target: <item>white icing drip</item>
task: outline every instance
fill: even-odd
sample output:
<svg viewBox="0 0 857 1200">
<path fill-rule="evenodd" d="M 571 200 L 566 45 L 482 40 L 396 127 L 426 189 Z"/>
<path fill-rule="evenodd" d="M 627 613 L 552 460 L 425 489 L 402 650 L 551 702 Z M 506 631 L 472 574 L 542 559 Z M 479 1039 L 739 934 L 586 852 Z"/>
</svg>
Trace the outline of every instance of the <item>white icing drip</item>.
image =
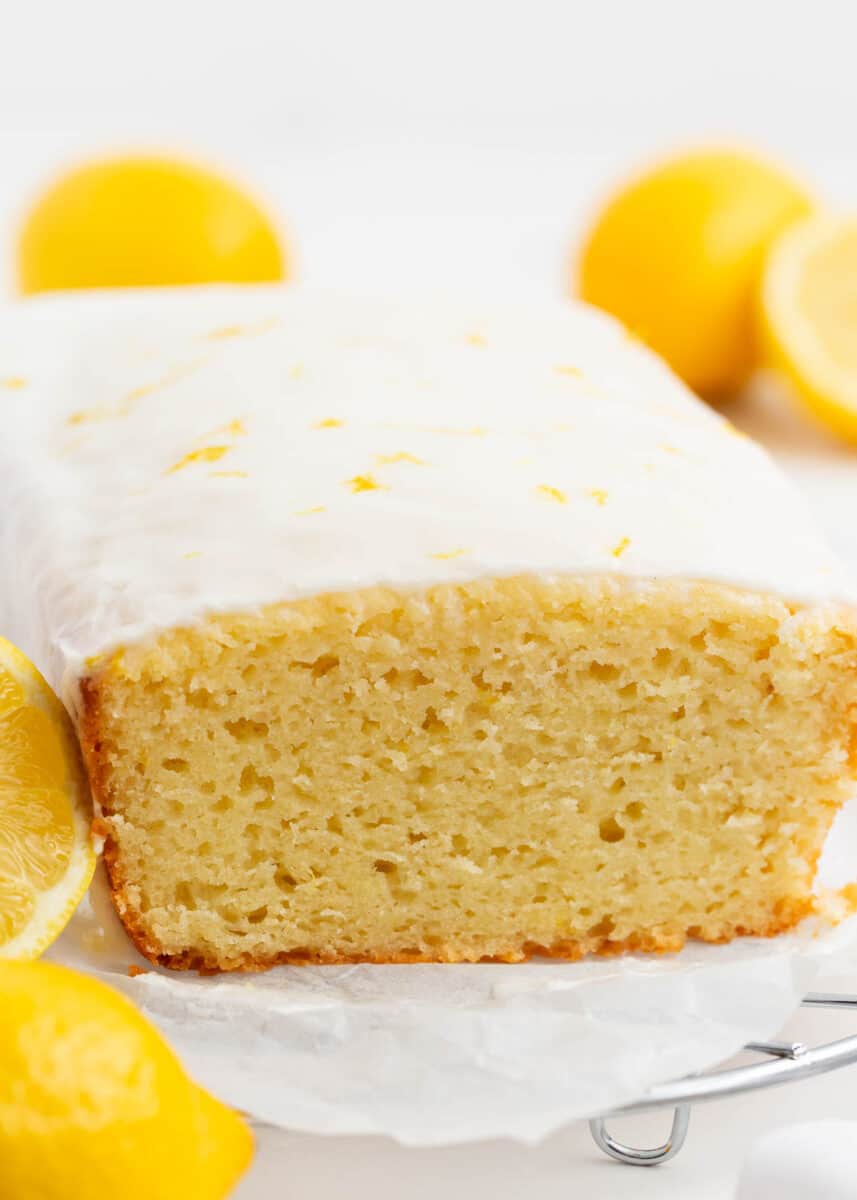
<svg viewBox="0 0 857 1200">
<path fill-rule="evenodd" d="M 723 582 L 812 604 L 857 596 L 812 524 L 801 501 L 764 452 L 691 396 L 660 362 L 602 314 L 567 303 L 504 311 L 365 301 L 279 288 L 221 288 L 61 296 L 10 305 L 0 324 L 0 381 L 5 433 L 1 451 L 0 630 L 33 656 L 69 701 L 88 657 L 211 613 L 247 609 L 321 592 L 386 584 L 410 587 L 490 575 L 596 573 Z"/>
</svg>

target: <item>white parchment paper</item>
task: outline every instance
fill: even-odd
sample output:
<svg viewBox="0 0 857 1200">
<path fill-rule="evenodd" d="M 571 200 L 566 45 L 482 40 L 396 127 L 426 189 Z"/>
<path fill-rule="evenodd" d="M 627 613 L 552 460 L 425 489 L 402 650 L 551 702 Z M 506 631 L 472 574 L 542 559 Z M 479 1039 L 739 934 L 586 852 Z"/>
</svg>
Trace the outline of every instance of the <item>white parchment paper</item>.
<svg viewBox="0 0 857 1200">
<path fill-rule="evenodd" d="M 830 931 L 808 922 L 793 934 L 773 939 L 743 939 L 727 946 L 689 945 L 680 955 L 627 957 L 576 963 L 317 967 L 281 968 L 262 974 L 205 978 L 156 970 L 131 978 L 128 966 L 145 966 L 115 919 L 103 881 L 99 880 L 50 957 L 99 977 L 124 991 L 162 1029 L 196 1078 L 229 1103 L 264 1121 L 313 1133 L 387 1134 L 409 1145 L 432 1145 L 506 1136 L 533 1143 L 572 1119 L 593 1115 L 637 1098 L 651 1085 L 717 1064 L 747 1041 L 772 1036 L 798 1004 L 820 968 L 857 961 L 857 917 Z M 821 878 L 832 886 L 857 876 L 857 801 L 841 815 L 826 851 Z"/>
</svg>

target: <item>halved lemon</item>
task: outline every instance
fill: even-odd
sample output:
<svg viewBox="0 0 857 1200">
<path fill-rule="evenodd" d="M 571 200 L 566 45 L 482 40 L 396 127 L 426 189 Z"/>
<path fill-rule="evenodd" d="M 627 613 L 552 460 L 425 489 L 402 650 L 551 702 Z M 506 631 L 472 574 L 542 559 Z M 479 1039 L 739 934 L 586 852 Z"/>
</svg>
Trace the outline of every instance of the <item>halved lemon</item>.
<svg viewBox="0 0 857 1200">
<path fill-rule="evenodd" d="M 761 291 L 761 317 L 767 360 L 787 375 L 804 407 L 820 423 L 852 443 L 857 443 L 857 216 L 817 215 L 799 222 L 782 235 L 772 247 L 765 268 Z"/>
<path fill-rule="evenodd" d="M 0 959 L 28 960 L 36 957 L 61 933 L 89 884 L 95 865 L 89 793 L 77 745 L 67 713 L 37 670 L 19 650 L 0 638 Z"/>
</svg>

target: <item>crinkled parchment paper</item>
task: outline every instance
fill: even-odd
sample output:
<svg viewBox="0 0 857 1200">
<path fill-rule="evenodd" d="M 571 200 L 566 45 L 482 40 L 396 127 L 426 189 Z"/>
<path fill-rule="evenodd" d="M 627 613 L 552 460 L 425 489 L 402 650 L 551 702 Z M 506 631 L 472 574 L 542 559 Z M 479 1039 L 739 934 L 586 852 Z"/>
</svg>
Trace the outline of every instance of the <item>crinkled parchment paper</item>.
<svg viewBox="0 0 857 1200">
<path fill-rule="evenodd" d="M 97 976 L 128 994 L 168 1037 L 196 1078 L 226 1101 L 263 1121 L 314 1133 L 387 1134 L 409 1145 L 430 1145 L 506 1136 L 533 1143 L 572 1119 L 592 1115 L 638 1097 L 651 1085 L 717 1064 L 749 1040 L 772 1036 L 793 1010 L 821 967 L 857 961 L 857 917 L 830 931 L 806 925 L 794 934 L 772 939 L 744 939 L 727 946 L 689 945 L 681 954 L 558 963 L 278 968 L 265 974 L 203 978 L 154 970 L 130 978 L 129 966 L 147 966 L 127 940 L 112 911 L 103 881 L 97 881 L 88 899 L 49 956 Z M 825 855 L 824 880 L 835 885 L 857 875 L 857 801 L 840 818 Z"/>
</svg>

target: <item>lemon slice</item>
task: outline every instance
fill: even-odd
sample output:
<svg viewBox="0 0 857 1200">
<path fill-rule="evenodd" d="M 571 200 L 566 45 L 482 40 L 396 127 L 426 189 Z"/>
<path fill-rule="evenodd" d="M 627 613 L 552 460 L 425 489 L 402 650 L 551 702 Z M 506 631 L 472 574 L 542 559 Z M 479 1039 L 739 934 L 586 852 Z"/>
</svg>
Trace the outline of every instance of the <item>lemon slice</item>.
<svg viewBox="0 0 857 1200">
<path fill-rule="evenodd" d="M 761 291 L 762 326 L 770 361 L 788 376 L 805 407 L 820 423 L 852 443 L 857 443 L 857 218 L 820 215 L 800 221 L 775 242 L 767 261 Z"/>
<path fill-rule="evenodd" d="M 63 708 L 34 666 L 8 642 L 0 638 L 0 959 L 35 959 L 60 934 L 88 886 L 94 870 L 95 858 L 91 832 L 92 816 L 88 790 L 71 724 Z"/>
</svg>

